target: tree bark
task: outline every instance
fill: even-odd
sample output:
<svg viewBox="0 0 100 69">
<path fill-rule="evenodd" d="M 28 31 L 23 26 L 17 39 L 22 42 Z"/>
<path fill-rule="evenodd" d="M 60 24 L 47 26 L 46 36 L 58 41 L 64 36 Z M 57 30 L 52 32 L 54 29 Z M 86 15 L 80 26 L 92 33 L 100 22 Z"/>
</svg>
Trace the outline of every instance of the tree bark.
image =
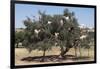
<svg viewBox="0 0 100 69">
<path fill-rule="evenodd" d="M 88 58 L 89 56 L 89 48 L 88 50 Z"/>
<path fill-rule="evenodd" d="M 45 51 L 47 50 L 44 50 L 43 55 L 44 58 L 45 56 Z"/>
<path fill-rule="evenodd" d="M 18 43 L 16 43 L 16 48 L 18 48 Z"/>
<path fill-rule="evenodd" d="M 82 57 L 81 48 L 80 46 L 79 49 L 80 57 Z"/>
<path fill-rule="evenodd" d="M 44 62 L 45 60 L 45 51 L 47 50 L 44 50 L 43 53 L 42 60 L 40 61 Z"/>
<path fill-rule="evenodd" d="M 76 46 L 74 47 L 75 51 L 75 57 L 77 57 L 77 50 Z"/>
<path fill-rule="evenodd" d="M 65 57 L 66 52 L 68 52 L 70 48 L 66 47 L 66 49 L 62 51 L 61 51 L 60 55 L 62 58 L 66 58 Z"/>
</svg>

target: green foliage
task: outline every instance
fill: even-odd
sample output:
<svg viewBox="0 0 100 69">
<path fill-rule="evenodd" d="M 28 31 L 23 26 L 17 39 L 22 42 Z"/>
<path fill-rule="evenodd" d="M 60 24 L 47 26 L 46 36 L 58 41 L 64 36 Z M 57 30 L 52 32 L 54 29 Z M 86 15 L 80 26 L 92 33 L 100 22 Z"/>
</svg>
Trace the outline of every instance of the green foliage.
<svg viewBox="0 0 100 69">
<path fill-rule="evenodd" d="M 17 45 L 18 48 L 18 44 L 21 42 L 23 42 L 24 38 L 24 32 L 20 31 L 21 32 L 15 32 L 15 42 Z"/>
<path fill-rule="evenodd" d="M 81 40 L 81 47 L 88 49 L 92 46 L 91 43 L 92 42 L 94 42 L 93 38 L 94 40 L 94 32 L 87 32 L 87 37 L 85 39 Z"/>
<path fill-rule="evenodd" d="M 52 15 L 47 15 L 44 10 L 44 12 L 39 11 L 39 20 L 32 19 L 34 20 L 32 21 L 28 16 L 26 20 L 24 20 L 25 29 L 24 30 L 24 41 L 22 42 L 24 47 L 30 52 L 33 50 L 37 49 L 38 50 L 44 51 L 44 52 L 48 50 L 52 50 L 51 49 L 53 45 L 54 47 L 56 42 L 58 47 L 59 46 L 61 49 L 61 54 L 62 52 L 64 56 L 68 50 L 73 47 L 74 47 L 75 44 L 73 44 L 77 38 L 78 40 L 80 36 L 80 34 L 79 36 L 80 31 L 78 27 L 78 23 L 76 18 L 75 17 L 75 13 L 73 12 L 71 12 L 67 9 L 65 9 L 63 13 L 64 14 L 59 14 L 58 16 L 58 14 L 51 16 Z M 36 31 L 40 31 L 38 33 L 34 32 Z M 59 34 L 55 36 L 55 33 L 57 33 Z"/>
</svg>

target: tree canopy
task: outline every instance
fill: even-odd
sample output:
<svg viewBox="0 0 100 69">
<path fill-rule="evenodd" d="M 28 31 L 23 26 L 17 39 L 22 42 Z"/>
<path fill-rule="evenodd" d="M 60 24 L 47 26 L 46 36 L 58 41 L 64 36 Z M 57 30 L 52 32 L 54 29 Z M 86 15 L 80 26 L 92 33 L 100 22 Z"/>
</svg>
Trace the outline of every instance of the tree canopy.
<svg viewBox="0 0 100 69">
<path fill-rule="evenodd" d="M 60 48 L 61 53 L 60 54 L 61 57 L 65 57 L 63 56 L 71 49 L 69 48 L 76 47 L 77 47 L 79 43 L 78 40 L 79 42 L 81 34 L 80 31 L 82 30 L 80 30 L 78 21 L 75 16 L 75 13 L 74 12 L 70 12 L 68 9 L 64 9 L 63 14 L 56 14 L 55 16 L 55 14 L 52 16 L 48 14 L 48 15 L 44 12 L 46 11 L 42 12 L 41 11 L 37 12 L 39 13 L 39 18 L 38 20 L 32 19 L 28 17 L 27 18 L 27 19 L 23 21 L 24 25 L 25 25 L 24 34 L 25 35 L 21 34 L 21 32 L 18 34 L 16 33 L 17 36 L 15 37 L 21 39 L 23 40 L 22 44 L 23 42 L 23 46 L 29 51 L 30 54 L 31 51 L 36 49 L 40 51 L 40 50 L 43 51 L 43 56 L 45 56 L 45 52 L 48 50 L 52 50 L 50 49 L 54 46 L 59 46 Z M 16 41 L 18 41 L 20 42 L 21 40 L 20 41 L 18 40 Z M 81 45 L 83 45 L 82 43 Z M 92 37 L 92 34 L 91 35 Z"/>
</svg>

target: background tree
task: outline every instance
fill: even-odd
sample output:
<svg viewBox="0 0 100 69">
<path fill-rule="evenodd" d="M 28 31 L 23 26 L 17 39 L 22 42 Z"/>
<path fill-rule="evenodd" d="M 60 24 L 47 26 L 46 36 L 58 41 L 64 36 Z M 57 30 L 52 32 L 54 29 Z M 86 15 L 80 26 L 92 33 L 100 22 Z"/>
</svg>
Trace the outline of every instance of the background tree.
<svg viewBox="0 0 100 69">
<path fill-rule="evenodd" d="M 15 32 L 15 39 L 16 47 L 18 48 L 19 43 L 22 43 L 24 39 L 24 32 L 22 31 L 18 32 Z"/>
<path fill-rule="evenodd" d="M 88 56 L 89 58 L 89 53 L 90 49 L 92 46 L 93 44 L 91 43 L 95 41 L 93 40 L 94 38 L 94 32 L 88 31 L 87 29 L 87 36 L 83 41 L 81 44 L 84 45 L 82 47 L 86 49 L 87 49 Z"/>
</svg>

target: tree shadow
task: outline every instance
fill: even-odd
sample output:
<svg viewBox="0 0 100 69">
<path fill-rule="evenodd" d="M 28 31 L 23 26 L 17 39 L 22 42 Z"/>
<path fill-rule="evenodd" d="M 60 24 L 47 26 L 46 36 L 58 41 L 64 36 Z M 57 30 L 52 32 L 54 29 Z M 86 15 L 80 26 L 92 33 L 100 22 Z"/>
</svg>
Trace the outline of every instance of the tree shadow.
<svg viewBox="0 0 100 69">
<path fill-rule="evenodd" d="M 84 56 L 80 57 L 76 57 L 73 55 L 65 55 L 64 58 L 59 57 L 59 55 L 50 55 L 48 56 L 44 56 L 46 57 L 41 56 L 29 57 L 22 58 L 21 61 L 26 61 L 31 62 L 35 61 L 36 62 L 43 62 L 41 60 L 43 57 L 44 59 L 43 63 L 44 62 L 52 62 L 50 61 L 56 62 L 60 62 L 66 60 L 73 60 L 71 61 L 80 60 L 86 60 L 90 59 L 90 57 L 86 57 Z"/>
<path fill-rule="evenodd" d="M 81 57 L 76 57 L 71 60 L 89 60 L 91 58 L 87 56 L 83 56 Z"/>
</svg>

